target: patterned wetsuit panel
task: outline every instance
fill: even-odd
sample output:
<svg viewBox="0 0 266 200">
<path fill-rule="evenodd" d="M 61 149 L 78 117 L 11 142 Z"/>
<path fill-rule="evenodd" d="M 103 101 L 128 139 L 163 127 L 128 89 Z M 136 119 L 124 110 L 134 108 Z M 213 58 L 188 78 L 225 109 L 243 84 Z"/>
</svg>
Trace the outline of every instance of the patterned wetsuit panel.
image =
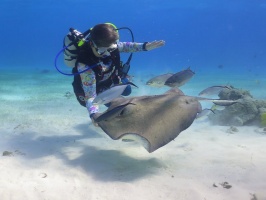
<svg viewBox="0 0 266 200">
<path fill-rule="evenodd" d="M 97 105 L 93 105 L 92 102 L 93 100 L 96 96 L 96 79 L 95 73 L 99 73 L 100 72 L 94 69 L 93 70 L 89 70 L 81 74 L 80 75 L 83 89 L 85 93 L 86 106 L 90 114 L 95 113 L 99 111 L 99 107 Z M 123 42 L 118 42 L 118 51 L 121 52 L 134 52 L 143 51 L 143 43 Z M 99 59 L 99 64 L 101 65 L 103 72 L 107 72 L 112 64 L 112 62 L 103 62 L 108 58 L 105 58 L 102 60 Z M 86 63 L 90 61 L 90 58 L 85 56 L 86 52 L 82 52 L 84 58 L 79 60 L 81 63 L 88 64 Z M 102 83 L 100 82 L 109 78 L 112 73 L 110 72 L 109 72 L 104 74 L 101 81 L 97 81 L 97 82 Z M 81 71 L 88 67 L 78 64 L 77 69 L 78 67 L 78 71 Z M 92 50 L 86 49 L 90 52 Z M 102 74 L 98 74 L 99 77 Z"/>
</svg>

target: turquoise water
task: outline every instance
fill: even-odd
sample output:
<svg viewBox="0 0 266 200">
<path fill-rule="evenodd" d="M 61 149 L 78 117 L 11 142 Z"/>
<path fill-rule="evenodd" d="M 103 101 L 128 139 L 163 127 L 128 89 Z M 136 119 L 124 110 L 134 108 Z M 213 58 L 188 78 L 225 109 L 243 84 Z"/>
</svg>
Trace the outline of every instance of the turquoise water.
<svg viewBox="0 0 266 200">
<path fill-rule="evenodd" d="M 160 74 L 179 71 L 189 66 L 196 73 L 192 80 L 182 87 L 185 94 L 196 95 L 204 88 L 214 85 L 229 84 L 239 88 L 249 90 L 255 98 L 266 99 L 265 89 L 266 83 L 266 27 L 264 23 L 266 19 L 266 2 L 261 0 L 253 1 L 246 0 L 236 1 L 212 1 L 208 0 L 200 1 L 192 0 L 188 1 L 136 0 L 119 1 L 115 0 L 106 0 L 94 2 L 80 0 L 76 1 L 14 1 L 2 0 L 0 4 L 1 8 L 0 19 L 1 44 L 0 65 L 1 72 L 0 79 L 1 118 L 7 119 L 16 112 L 22 112 L 23 116 L 15 115 L 10 118 L 26 119 L 24 115 L 32 116 L 42 108 L 48 117 L 51 112 L 58 113 L 51 108 L 56 108 L 62 111 L 71 109 L 76 110 L 81 110 L 87 120 L 87 112 L 76 101 L 73 95 L 71 83 L 73 77 L 59 74 L 54 66 L 55 55 L 62 49 L 62 41 L 69 28 L 73 27 L 83 32 L 98 23 L 111 22 L 118 27 L 126 26 L 132 29 L 136 41 L 142 42 L 164 39 L 166 43 L 165 47 L 148 52 L 139 52 L 134 54 L 131 64 L 130 75 L 134 76 L 133 82 L 138 85 L 139 89 L 134 89 L 132 95 L 160 94 L 169 88 L 156 89 L 145 86 L 146 81 L 155 76 Z M 120 41 L 131 41 L 131 36 L 127 30 L 120 30 Z M 70 68 L 64 66 L 61 54 L 57 63 L 61 71 L 70 72 Z M 69 98 L 64 97 L 67 92 L 72 94 Z M 122 57 L 124 61 L 128 58 L 124 53 Z"/>
<path fill-rule="evenodd" d="M 55 55 L 61 50 L 64 36 L 68 33 L 70 26 L 83 32 L 98 23 L 111 22 L 118 27 L 126 26 L 132 29 L 136 41 L 142 42 L 165 39 L 167 45 L 154 51 L 134 53 L 130 73 L 139 89 L 133 88 L 132 96 L 161 94 L 170 88 L 152 88 L 144 84 L 151 78 L 160 74 L 179 71 L 189 66 L 195 72 L 195 76 L 181 88 L 186 95 L 196 95 L 205 88 L 214 85 L 227 84 L 250 91 L 256 99 L 266 99 L 266 0 L 225 0 L 221 1 L 207 0 L 106 0 L 99 1 L 79 0 L 0 0 L 0 33 L 1 39 L 0 70 L 0 153 L 7 151 L 12 152 L 12 157 L 0 156 L 0 195 L 2 199 L 126 199 L 187 199 L 265 199 L 265 167 L 265 132 L 260 127 L 250 126 L 238 127 L 239 132 L 231 133 L 228 126 L 212 126 L 206 121 L 196 121 L 173 141 L 151 154 L 137 143 L 125 143 L 111 139 L 99 128 L 93 126 L 85 108 L 79 105 L 74 96 L 71 85 L 73 77 L 59 74 L 54 66 Z M 130 41 L 131 37 L 127 31 L 120 30 L 120 41 Z M 57 62 L 63 72 L 69 72 L 69 68 L 64 66 L 62 55 Z M 232 189 L 228 190 L 221 187 L 223 181 L 233 185 Z M 47 178 L 43 178 L 43 174 L 48 174 Z M 125 53 L 123 60 L 128 59 Z"/>
<path fill-rule="evenodd" d="M 258 75 L 258 79 L 265 75 L 266 51 L 266 28 L 264 24 L 266 17 L 266 4 L 264 0 L 249 1 L 251 0 L 219 1 L 204 0 L 199 2 L 195 0 L 167 1 L 158 0 L 150 1 L 131 0 L 123 1 L 112 0 L 94 1 L 85 1 L 81 0 L 73 1 L 39 1 L 16 1 L 2 0 L 0 4 L 1 8 L 0 19 L 0 28 L 2 41 L 1 46 L 1 69 L 23 68 L 24 73 L 31 73 L 31 70 L 36 68 L 54 70 L 53 63 L 56 54 L 61 48 L 63 38 L 71 26 L 83 32 L 98 23 L 113 22 L 117 27 L 128 26 L 133 30 L 136 42 L 150 41 L 162 39 L 166 40 L 166 46 L 152 52 L 136 53 L 132 62 L 132 71 L 149 70 L 160 72 L 164 70 L 178 70 L 190 66 L 197 72 L 202 71 L 206 73 L 212 72 L 223 73 L 249 74 L 253 76 Z M 130 40 L 130 35 L 125 31 L 121 31 L 121 41 Z"/>
</svg>

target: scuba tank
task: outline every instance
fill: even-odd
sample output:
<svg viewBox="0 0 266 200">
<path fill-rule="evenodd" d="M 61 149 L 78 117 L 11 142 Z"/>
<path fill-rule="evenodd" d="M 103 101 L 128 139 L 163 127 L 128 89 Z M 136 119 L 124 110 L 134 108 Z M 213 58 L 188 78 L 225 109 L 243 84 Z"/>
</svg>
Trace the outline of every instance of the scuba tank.
<svg viewBox="0 0 266 200">
<path fill-rule="evenodd" d="M 56 55 L 54 61 L 54 65 L 57 71 L 62 74 L 64 75 L 71 76 L 78 75 L 96 66 L 97 66 L 98 63 L 92 66 L 88 66 L 87 68 L 80 72 L 74 73 L 66 73 L 60 70 L 59 66 L 57 65 L 57 61 L 59 57 L 63 52 L 64 56 L 64 64 L 69 67 L 73 68 L 76 66 L 78 54 L 79 54 L 80 48 L 87 40 L 90 35 L 90 31 L 94 28 L 93 27 L 82 33 L 73 28 L 69 28 L 69 32 L 64 38 L 63 43 L 63 47 Z M 130 63 L 133 53 L 131 53 L 127 61 L 124 65 L 122 63 L 122 77 L 126 77 L 128 72 L 130 68 Z M 133 33 L 130 28 L 126 27 L 116 28 L 116 26 L 110 23 L 105 23 L 112 25 L 117 31 L 122 29 L 126 29 L 131 33 L 132 41 L 133 42 L 134 42 L 134 38 Z"/>
<path fill-rule="evenodd" d="M 86 38 L 81 32 L 80 32 L 75 29 L 71 28 L 70 27 L 69 32 L 65 37 L 63 42 L 64 52 L 64 63 L 69 67 L 74 68 L 77 60 L 77 56 L 79 51 L 79 47 L 82 46 L 85 40 L 88 37 L 89 33 Z"/>
</svg>

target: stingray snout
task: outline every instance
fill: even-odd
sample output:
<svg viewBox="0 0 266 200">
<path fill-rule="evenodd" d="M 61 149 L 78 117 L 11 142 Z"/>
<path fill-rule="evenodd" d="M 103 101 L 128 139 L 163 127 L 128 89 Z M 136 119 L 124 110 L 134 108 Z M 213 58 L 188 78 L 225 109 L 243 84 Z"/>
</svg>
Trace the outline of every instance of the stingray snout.
<svg viewBox="0 0 266 200">
<path fill-rule="evenodd" d="M 182 102 L 188 106 L 192 106 L 196 109 L 197 113 L 200 113 L 202 110 L 202 106 L 198 100 L 196 100 L 198 99 L 193 97 L 187 96 L 184 98 L 184 102 Z"/>
<path fill-rule="evenodd" d="M 200 102 L 198 102 L 197 113 L 203 112 L 202 111 L 202 106 Z"/>
</svg>

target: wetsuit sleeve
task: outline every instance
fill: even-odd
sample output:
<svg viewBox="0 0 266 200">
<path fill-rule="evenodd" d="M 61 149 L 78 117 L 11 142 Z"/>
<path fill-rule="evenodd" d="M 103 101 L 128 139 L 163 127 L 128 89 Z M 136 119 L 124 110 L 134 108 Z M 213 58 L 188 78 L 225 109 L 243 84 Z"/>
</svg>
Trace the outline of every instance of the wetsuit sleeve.
<svg viewBox="0 0 266 200">
<path fill-rule="evenodd" d="M 118 50 L 121 52 L 131 52 L 146 51 L 145 46 L 146 43 L 142 43 L 130 42 L 119 42 L 117 43 L 118 47 Z"/>
<path fill-rule="evenodd" d="M 90 115 L 99 111 L 99 109 L 98 105 L 92 104 L 92 102 L 96 96 L 96 81 L 94 72 L 90 69 L 85 72 L 80 74 L 82 85 L 83 89 L 85 94 L 86 106 Z M 79 72 L 85 70 L 87 67 L 85 65 L 79 64 L 77 67 L 77 68 Z"/>
</svg>

